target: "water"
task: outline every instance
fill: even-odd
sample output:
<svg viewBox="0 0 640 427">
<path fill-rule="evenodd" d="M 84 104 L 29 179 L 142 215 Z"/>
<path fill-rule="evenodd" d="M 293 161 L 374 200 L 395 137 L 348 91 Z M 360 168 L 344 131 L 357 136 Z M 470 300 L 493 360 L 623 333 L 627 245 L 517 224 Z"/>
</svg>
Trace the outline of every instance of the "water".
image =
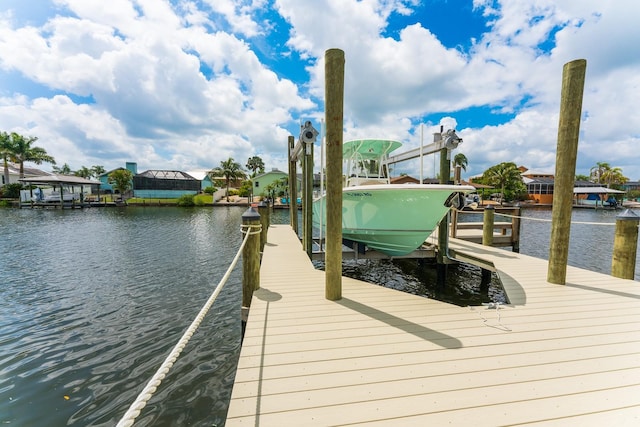
<svg viewBox="0 0 640 427">
<path fill-rule="evenodd" d="M 240 245 L 241 206 L 191 209 L 130 207 L 80 210 L 0 209 L 0 424 L 23 426 L 114 426 L 184 332 L 223 275 Z M 222 293 L 172 369 L 135 424 L 140 426 L 189 425 L 224 425 L 240 344 L 241 268 L 236 268 Z M 413 262 L 367 261 L 361 264 L 345 264 L 345 273 L 385 286 L 433 297 L 434 268 Z M 569 264 L 606 273 L 610 271 L 614 226 L 572 225 Z M 548 257 L 550 223 L 522 220 L 521 252 L 543 258 Z M 456 269 L 457 283 L 447 286 L 448 297 L 465 304 L 478 302 L 479 272 L 464 265 Z M 616 211 L 573 210 L 573 221 L 615 223 Z M 523 216 L 550 219 L 551 210 L 524 209 Z M 288 210 L 276 210 L 272 216 L 273 223 L 288 223 Z M 489 292 L 488 299 L 501 300 L 499 287 Z"/>
<path fill-rule="evenodd" d="M 0 209 L 0 263 L 0 424 L 22 426 L 115 425 L 189 325 L 223 275 L 241 242 L 240 224 L 243 208 L 190 209 L 129 207 L 125 209 L 49 210 Z M 240 347 L 241 270 L 237 268 L 208 315 L 172 370 L 138 419 L 137 425 L 223 425 Z"/>
<path fill-rule="evenodd" d="M 611 267 L 615 229 L 616 216 L 624 212 L 623 210 L 581 209 L 573 209 L 568 258 L 568 264 L 589 270 L 607 274 L 611 274 Z M 521 253 L 548 260 L 551 229 L 551 223 L 524 219 L 522 223 L 521 234 Z M 551 219 L 551 209 L 523 209 L 521 215 L 532 218 L 541 219 Z M 635 277 L 640 278 L 640 259 L 636 259 Z M 640 210 L 630 210 L 640 217 Z M 503 220 L 496 217 L 497 222 Z"/>
</svg>

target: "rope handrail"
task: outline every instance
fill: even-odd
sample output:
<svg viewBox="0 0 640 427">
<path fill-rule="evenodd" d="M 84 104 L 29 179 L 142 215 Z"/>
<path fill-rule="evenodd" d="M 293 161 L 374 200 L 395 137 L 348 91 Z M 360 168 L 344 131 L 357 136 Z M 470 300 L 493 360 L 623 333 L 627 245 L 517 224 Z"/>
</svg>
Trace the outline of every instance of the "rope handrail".
<svg viewBox="0 0 640 427">
<path fill-rule="evenodd" d="M 498 216 L 513 218 L 524 219 L 533 221 L 548 222 L 552 222 L 552 219 L 542 218 L 536 218 L 517 215 L 508 214 L 496 212 L 493 215 Z M 615 226 L 615 223 L 607 223 L 591 222 L 575 221 L 571 221 L 572 224 L 589 225 L 598 225 L 611 226 Z M 461 213 L 468 213 L 468 211 L 464 211 L 460 209 L 455 209 Z"/>
<path fill-rule="evenodd" d="M 500 216 L 512 218 L 524 219 L 528 220 L 544 222 L 552 222 L 552 219 L 540 218 L 527 217 L 523 216 L 514 215 L 499 213 L 496 212 L 495 215 Z M 579 221 L 571 221 L 571 224 L 590 225 L 595 225 L 614 226 L 617 224 L 613 223 L 589 222 Z"/>
<path fill-rule="evenodd" d="M 259 234 L 261 231 L 261 226 L 247 225 L 243 224 L 241 228 L 242 232 L 245 236 L 240 247 L 227 271 L 207 301 L 191 324 L 159 368 L 118 423 L 116 427 L 128 427 L 133 426 L 134 422 L 153 395 L 195 332 L 220 293 L 229 278 L 239 259 L 243 249 L 250 235 Z M 257 229 L 251 232 L 251 228 Z"/>
</svg>

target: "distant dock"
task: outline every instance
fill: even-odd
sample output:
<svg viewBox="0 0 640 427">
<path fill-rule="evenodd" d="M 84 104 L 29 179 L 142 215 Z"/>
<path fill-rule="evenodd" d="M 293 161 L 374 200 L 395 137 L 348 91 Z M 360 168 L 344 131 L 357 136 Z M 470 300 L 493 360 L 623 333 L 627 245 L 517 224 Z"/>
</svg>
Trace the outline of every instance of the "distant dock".
<svg viewBox="0 0 640 427">
<path fill-rule="evenodd" d="M 261 265 L 261 288 L 254 293 L 226 423 L 227 426 L 428 425 L 470 425 L 485 426 L 525 424 L 574 426 L 595 425 L 638 425 L 640 418 L 640 284 L 568 266 L 566 286 L 546 283 L 547 261 L 453 238 L 449 248 L 492 264 L 504 286 L 510 304 L 498 306 L 461 307 L 343 277 L 343 299 L 333 302 L 324 298 L 325 273 L 314 268 L 289 225 L 271 225 Z"/>
</svg>

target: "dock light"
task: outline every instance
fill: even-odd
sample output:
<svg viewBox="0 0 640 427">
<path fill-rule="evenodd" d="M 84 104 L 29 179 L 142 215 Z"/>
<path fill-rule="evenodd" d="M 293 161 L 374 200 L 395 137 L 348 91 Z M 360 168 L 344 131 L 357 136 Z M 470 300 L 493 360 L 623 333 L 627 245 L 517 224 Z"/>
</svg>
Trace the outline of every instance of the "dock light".
<svg viewBox="0 0 640 427">
<path fill-rule="evenodd" d="M 311 121 L 306 121 L 304 125 L 301 128 L 300 137 L 300 141 L 305 143 L 305 154 L 311 154 L 312 150 L 313 144 L 316 140 L 316 138 L 319 133 L 312 125 Z"/>
</svg>

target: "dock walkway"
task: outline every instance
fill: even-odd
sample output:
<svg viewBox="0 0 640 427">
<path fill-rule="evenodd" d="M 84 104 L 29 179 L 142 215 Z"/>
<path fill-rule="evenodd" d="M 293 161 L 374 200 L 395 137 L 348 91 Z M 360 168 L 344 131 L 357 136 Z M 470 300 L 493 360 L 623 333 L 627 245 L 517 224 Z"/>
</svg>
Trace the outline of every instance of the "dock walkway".
<svg viewBox="0 0 640 427">
<path fill-rule="evenodd" d="M 461 307 L 343 277 L 343 300 L 334 302 L 324 299 L 325 273 L 314 269 L 289 225 L 270 226 L 261 268 L 261 288 L 254 295 L 227 417 L 226 426 L 309 426 L 348 425 L 387 426 L 464 425 L 485 426 L 508 425 L 615 426 L 640 425 L 640 283 L 569 267 L 566 286 L 546 283 L 547 261 L 452 238 L 450 247 L 459 252 L 467 252 L 493 263 L 503 282 L 510 304 L 497 310 L 484 307 Z"/>
</svg>

